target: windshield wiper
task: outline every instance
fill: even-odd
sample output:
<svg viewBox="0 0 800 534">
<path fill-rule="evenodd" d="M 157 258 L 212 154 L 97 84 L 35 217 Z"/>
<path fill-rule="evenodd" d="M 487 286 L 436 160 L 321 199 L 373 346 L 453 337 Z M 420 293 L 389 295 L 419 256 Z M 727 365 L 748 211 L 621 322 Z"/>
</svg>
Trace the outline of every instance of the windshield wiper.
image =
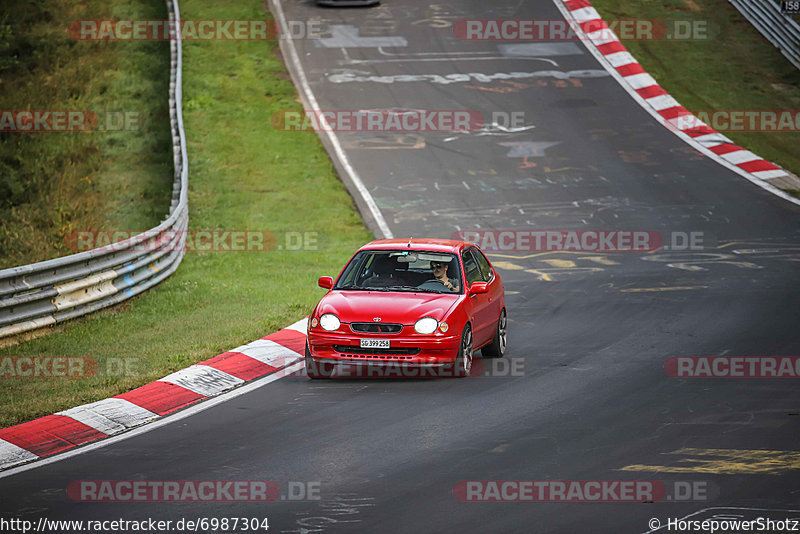
<svg viewBox="0 0 800 534">
<path fill-rule="evenodd" d="M 389 289 L 382 287 L 372 287 L 368 286 L 366 287 L 354 285 L 348 285 L 344 286 L 334 288 L 340 290 L 351 290 L 372 291 L 385 292 L 389 290 Z"/>
<path fill-rule="evenodd" d="M 404 285 L 398 285 L 394 286 L 389 286 L 389 289 L 410 289 L 416 292 L 435 293 L 439 293 L 441 292 L 431 289 L 423 289 L 416 286 Z"/>
</svg>

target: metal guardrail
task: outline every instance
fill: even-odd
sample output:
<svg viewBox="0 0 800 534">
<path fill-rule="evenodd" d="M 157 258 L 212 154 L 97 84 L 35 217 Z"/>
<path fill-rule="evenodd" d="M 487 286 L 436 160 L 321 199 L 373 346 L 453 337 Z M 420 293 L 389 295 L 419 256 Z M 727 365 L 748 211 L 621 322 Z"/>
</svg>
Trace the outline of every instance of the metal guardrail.
<svg viewBox="0 0 800 534">
<path fill-rule="evenodd" d="M 171 59 L 169 99 L 175 173 L 172 200 L 167 218 L 158 226 L 128 239 L 99 248 L 33 264 L 0 270 L 0 338 L 59 323 L 119 303 L 157 284 L 174 272 L 183 258 L 188 224 L 188 162 L 181 106 L 182 98 L 182 48 L 180 39 L 170 40 Z M 166 0 L 169 18 L 180 20 L 178 0 Z"/>
<path fill-rule="evenodd" d="M 769 0 L 728 0 L 767 40 L 769 40 L 796 68 L 800 69 L 800 26 L 791 18 L 787 15 L 782 13 L 779 5 Z"/>
</svg>

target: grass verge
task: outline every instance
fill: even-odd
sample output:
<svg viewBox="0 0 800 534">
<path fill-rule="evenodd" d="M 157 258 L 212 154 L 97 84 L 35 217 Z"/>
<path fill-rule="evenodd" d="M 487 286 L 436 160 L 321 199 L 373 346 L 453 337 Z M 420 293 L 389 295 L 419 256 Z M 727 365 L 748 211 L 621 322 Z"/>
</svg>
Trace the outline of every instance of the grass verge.
<svg viewBox="0 0 800 534">
<path fill-rule="evenodd" d="M 266 252 L 188 252 L 177 272 L 156 288 L 114 310 L 62 325 L 55 333 L 0 350 L 0 362 L 4 356 L 89 356 L 97 361 L 101 373 L 83 379 L 23 378 L 3 379 L 0 388 L 0 426 L 7 426 L 123 392 L 272 332 L 306 315 L 324 291 L 315 285 L 319 274 L 336 274 L 357 247 L 372 239 L 314 132 L 282 132 L 272 128 L 270 118 L 276 110 L 302 110 L 284 67 L 273 53 L 278 43 L 258 41 L 184 42 L 184 109 L 190 164 L 190 228 L 197 230 L 259 230 L 273 232 L 283 249 Z M 206 0 L 194 0 L 181 5 L 183 19 L 259 19 L 265 16 L 260 0 L 249 0 L 232 4 Z M 316 236 L 316 244 L 303 250 L 286 250 L 286 239 L 293 231 Z M 110 366 L 117 370 L 119 361 L 127 363 L 125 372 L 101 372 Z"/>
<path fill-rule="evenodd" d="M 99 119 L 95 129 L 87 132 L 5 132 L 11 125 L 4 121 L 0 138 L 0 269 L 71 254 L 66 238 L 74 230 L 95 230 L 103 228 L 147 229 L 158 224 L 170 204 L 172 181 L 172 161 L 167 98 L 169 67 L 169 47 L 167 42 L 123 42 L 77 41 L 67 34 L 67 25 L 74 19 L 156 19 L 165 17 L 166 8 L 162 1 L 144 0 L 125 2 L 52 0 L 31 2 L 2 2 L 0 13 L 0 109 L 48 111 L 89 110 Z"/>
<path fill-rule="evenodd" d="M 645 69 L 681 104 L 693 113 L 736 110 L 751 111 L 758 110 L 800 110 L 800 74 L 782 54 L 757 32 L 743 16 L 725 0 L 709 0 L 702 2 L 691 0 L 667 0 L 656 2 L 645 0 L 592 0 L 593 5 L 605 20 L 625 18 L 653 20 L 677 20 L 705 22 L 710 30 L 707 40 L 628 40 L 623 43 Z M 800 131 L 784 132 L 721 131 L 740 145 L 800 176 L 800 152 L 796 149 Z"/>
</svg>

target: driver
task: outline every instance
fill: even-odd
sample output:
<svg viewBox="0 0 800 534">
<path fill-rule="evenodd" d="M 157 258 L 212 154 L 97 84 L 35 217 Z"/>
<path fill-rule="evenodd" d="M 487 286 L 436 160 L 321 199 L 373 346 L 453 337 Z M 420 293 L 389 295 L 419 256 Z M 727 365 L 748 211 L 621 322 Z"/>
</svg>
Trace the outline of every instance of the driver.
<svg viewBox="0 0 800 534">
<path fill-rule="evenodd" d="M 447 269 L 448 263 L 445 263 L 437 261 L 431 261 L 431 266 L 434 278 L 443 284 L 444 286 L 452 291 L 459 292 L 458 280 L 454 279 L 449 279 L 447 275 Z"/>
</svg>

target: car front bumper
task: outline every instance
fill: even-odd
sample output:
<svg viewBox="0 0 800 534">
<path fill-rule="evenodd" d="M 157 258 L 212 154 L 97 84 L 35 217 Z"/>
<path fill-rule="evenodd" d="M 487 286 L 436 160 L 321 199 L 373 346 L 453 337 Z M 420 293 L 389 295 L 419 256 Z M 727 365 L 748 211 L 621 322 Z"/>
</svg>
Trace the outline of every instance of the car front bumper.
<svg viewBox="0 0 800 534">
<path fill-rule="evenodd" d="M 460 345 L 460 337 L 456 335 L 388 335 L 378 336 L 365 334 L 333 333 L 324 333 L 312 331 L 308 333 L 309 350 L 315 362 L 373 366 L 397 366 L 411 368 L 452 366 Z M 389 339 L 390 349 L 361 349 L 360 340 L 365 338 L 374 339 Z"/>
</svg>

